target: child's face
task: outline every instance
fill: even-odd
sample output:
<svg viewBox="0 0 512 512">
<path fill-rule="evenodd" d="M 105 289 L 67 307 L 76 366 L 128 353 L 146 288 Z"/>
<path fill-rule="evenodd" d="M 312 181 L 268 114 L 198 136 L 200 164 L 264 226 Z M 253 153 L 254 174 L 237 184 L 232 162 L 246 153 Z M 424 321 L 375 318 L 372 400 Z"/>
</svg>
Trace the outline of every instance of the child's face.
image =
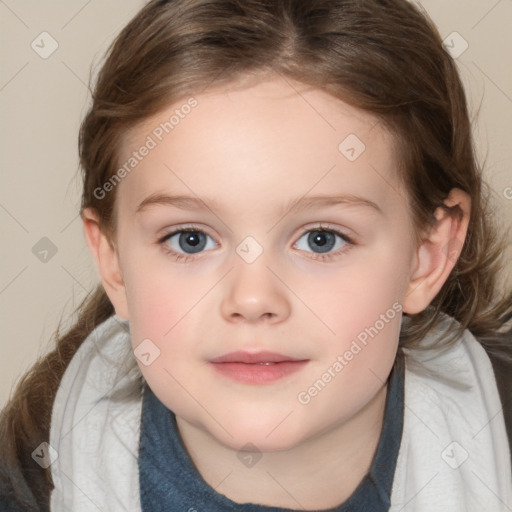
<svg viewBox="0 0 512 512">
<path fill-rule="evenodd" d="M 278 79 L 244 89 L 195 95 L 197 106 L 185 109 L 186 98 L 138 127 L 124 146 L 121 165 L 138 151 L 137 164 L 117 187 L 119 263 L 125 286 L 125 296 L 115 307 L 129 319 L 134 350 L 142 343 L 149 365 L 138 362 L 144 377 L 159 399 L 178 416 L 180 423 L 198 428 L 235 450 L 249 442 L 263 451 L 287 449 L 327 431 L 356 416 L 382 388 L 395 359 L 401 320 L 400 310 L 416 260 L 412 237 L 413 229 L 404 194 L 400 189 L 390 135 L 375 118 L 321 92 L 301 86 Z M 302 362 L 252 365 L 211 363 L 215 358 L 239 351 L 250 353 L 270 352 Z M 138 206 L 152 195 L 187 196 L 191 201 L 171 204 L 149 204 L 137 213 Z M 312 200 L 291 209 L 296 199 L 345 196 L 345 202 L 329 203 Z M 160 244 L 156 241 L 175 230 L 192 226 L 203 233 L 177 235 Z M 160 127 L 174 115 L 174 127 L 168 134 Z M 354 241 L 354 245 L 326 230 L 336 230 Z M 355 135 L 367 146 L 364 152 Z M 181 260 L 165 248 L 179 252 Z"/>
</svg>

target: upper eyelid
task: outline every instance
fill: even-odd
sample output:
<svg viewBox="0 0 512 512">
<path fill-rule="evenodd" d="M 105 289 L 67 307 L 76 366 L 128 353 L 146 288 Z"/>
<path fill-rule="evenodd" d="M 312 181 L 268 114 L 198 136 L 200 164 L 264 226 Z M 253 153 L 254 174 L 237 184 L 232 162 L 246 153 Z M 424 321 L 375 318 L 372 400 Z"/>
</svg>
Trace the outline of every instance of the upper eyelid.
<svg viewBox="0 0 512 512">
<path fill-rule="evenodd" d="M 161 237 L 165 237 L 182 232 L 192 231 L 196 231 L 201 232 L 213 238 L 215 237 L 209 233 L 207 229 L 200 226 L 183 224 L 183 226 L 160 230 L 162 233 Z M 343 229 L 338 228 L 330 226 L 327 226 L 322 223 L 318 225 L 309 226 L 301 228 L 301 235 L 307 232 L 317 230 L 322 230 L 340 233 L 348 237 L 348 234 L 344 233 Z"/>
<path fill-rule="evenodd" d="M 199 226 L 191 225 L 184 224 L 183 226 L 175 227 L 167 229 L 165 228 L 160 231 L 161 235 L 159 235 L 159 239 L 164 239 L 176 234 L 183 232 L 193 231 L 194 232 L 201 232 L 211 237 L 212 238 L 216 238 L 209 233 L 207 229 Z"/>
<path fill-rule="evenodd" d="M 309 226 L 302 228 L 302 233 L 300 234 L 303 234 L 310 231 L 325 231 L 338 233 L 344 235 L 348 237 L 349 236 L 348 234 L 344 232 L 343 228 L 339 228 L 327 225 L 320 223 L 319 225 Z"/>
</svg>

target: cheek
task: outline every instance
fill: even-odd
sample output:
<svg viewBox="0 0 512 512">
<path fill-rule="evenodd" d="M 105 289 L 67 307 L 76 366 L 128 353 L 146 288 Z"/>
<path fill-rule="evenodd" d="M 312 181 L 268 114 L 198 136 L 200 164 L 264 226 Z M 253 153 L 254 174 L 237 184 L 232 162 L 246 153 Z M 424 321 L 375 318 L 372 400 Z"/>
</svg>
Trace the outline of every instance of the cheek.
<svg viewBox="0 0 512 512">
<path fill-rule="evenodd" d="M 406 281 L 403 271 L 401 255 L 397 257 L 396 248 L 391 244 L 383 243 L 364 253 L 362 251 L 346 266 L 330 277 L 326 276 L 317 282 L 316 293 L 312 287 L 304 294 L 312 298 L 311 307 L 321 319 L 322 323 L 314 321 L 319 331 L 324 332 L 324 353 L 322 359 L 327 363 L 324 370 L 337 376 L 332 379 L 333 385 L 326 386 L 330 389 L 317 404 L 320 408 L 324 403 L 328 408 L 329 400 L 339 401 L 342 395 L 345 410 L 350 410 L 370 397 L 386 380 L 395 358 L 400 330 L 402 314 L 401 303 Z M 322 374 L 318 373 L 317 378 L 322 380 Z M 328 372 L 324 380 L 331 378 Z"/>
<path fill-rule="evenodd" d="M 134 251 L 131 258 L 125 262 L 124 279 L 131 327 L 138 338 L 144 337 L 159 339 L 164 339 L 174 327 L 194 306 L 205 292 L 207 284 L 200 276 L 188 274 L 177 265 L 171 265 L 163 253 L 147 251 L 138 255 Z"/>
<path fill-rule="evenodd" d="M 148 264 L 135 266 L 128 272 L 125 281 L 130 319 L 130 330 L 134 351 L 143 342 L 154 349 L 159 356 L 152 365 L 141 369 L 149 373 L 161 372 L 165 366 L 168 370 L 179 370 L 196 350 L 198 322 L 198 313 L 201 309 L 201 300 L 211 286 L 199 276 L 191 276 L 168 267 Z"/>
<path fill-rule="evenodd" d="M 395 360 L 402 318 L 401 305 L 398 301 L 392 302 L 388 295 L 364 297 L 364 294 L 357 298 L 346 302 L 330 320 L 337 336 L 326 337 L 325 351 L 319 365 L 316 365 L 315 371 L 297 397 L 300 404 L 306 403 L 308 413 L 315 417 L 324 417 L 333 422 L 343 421 L 353 415 L 370 401 L 386 382 Z"/>
<path fill-rule="evenodd" d="M 140 277 L 128 282 L 127 289 L 130 317 L 130 331 L 133 349 L 143 377 L 153 391 L 167 407 L 182 416 L 187 417 L 194 411 L 194 404 L 190 400 L 189 392 L 194 396 L 199 395 L 201 382 L 190 378 L 192 366 L 197 369 L 197 361 L 192 360 L 198 351 L 197 343 L 198 337 L 194 335 L 194 326 L 190 322 L 194 318 L 193 309 L 201 297 L 189 291 L 194 286 L 182 286 L 185 280 L 169 274 L 163 276 L 158 272 L 147 272 L 139 266 L 135 274 Z"/>
<path fill-rule="evenodd" d="M 161 339 L 172 327 L 178 319 L 174 318 L 179 314 L 179 301 L 176 293 L 170 292 L 165 279 L 154 280 L 154 276 L 150 276 L 148 272 L 140 272 L 140 277 L 126 284 L 128 307 L 130 315 L 130 326 L 134 340 L 141 338 Z"/>
<path fill-rule="evenodd" d="M 402 267 L 395 254 L 385 246 L 377 250 L 369 251 L 365 254 L 355 252 L 349 264 L 340 267 L 334 272 L 320 274 L 302 286 L 300 290 L 301 299 L 315 314 L 317 318 L 311 317 L 312 326 L 323 331 L 327 340 L 330 334 L 333 341 L 340 340 L 344 343 L 354 338 L 365 329 L 375 324 L 384 314 L 387 326 L 389 322 L 394 319 L 399 309 L 406 285 L 406 279 L 403 274 Z"/>
</svg>

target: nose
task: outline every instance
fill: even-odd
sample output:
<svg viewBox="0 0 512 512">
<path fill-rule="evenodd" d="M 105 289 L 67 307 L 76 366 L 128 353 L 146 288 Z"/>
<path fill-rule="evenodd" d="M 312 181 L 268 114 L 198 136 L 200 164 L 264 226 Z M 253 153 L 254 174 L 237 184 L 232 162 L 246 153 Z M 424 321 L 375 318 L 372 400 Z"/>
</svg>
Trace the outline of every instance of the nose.
<svg viewBox="0 0 512 512">
<path fill-rule="evenodd" d="M 265 264 L 262 257 L 256 262 L 250 263 L 240 262 L 229 275 L 226 282 L 226 292 L 221 304 L 221 314 L 227 321 L 241 323 L 245 322 L 252 323 L 266 322 L 273 323 L 279 323 L 289 317 L 291 308 L 286 292 L 286 287 Z"/>
</svg>

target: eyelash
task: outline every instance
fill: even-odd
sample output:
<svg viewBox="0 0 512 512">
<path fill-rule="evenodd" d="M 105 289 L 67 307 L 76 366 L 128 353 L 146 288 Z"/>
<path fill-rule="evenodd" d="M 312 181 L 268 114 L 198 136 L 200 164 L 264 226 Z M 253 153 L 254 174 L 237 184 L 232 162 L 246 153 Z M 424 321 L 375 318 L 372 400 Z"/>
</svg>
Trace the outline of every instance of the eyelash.
<svg viewBox="0 0 512 512">
<path fill-rule="evenodd" d="M 335 252 L 322 254 L 323 253 L 307 253 L 314 256 L 307 256 L 311 259 L 324 262 L 329 261 L 343 254 L 346 254 L 352 247 L 356 245 L 355 241 L 350 237 L 338 230 L 320 225 L 316 227 L 310 227 L 303 229 L 298 239 L 299 240 L 307 233 L 314 231 L 318 231 L 327 232 L 339 236 L 347 245 Z M 203 230 L 198 227 L 191 226 L 189 227 L 176 229 L 166 234 L 157 240 L 157 244 L 161 245 L 163 250 L 178 262 L 185 263 L 195 259 L 195 255 L 191 254 L 185 254 L 177 252 L 170 248 L 166 243 L 171 237 L 179 233 L 194 232 L 198 232 L 210 236 Z M 199 256 L 203 252 L 197 253 Z"/>
<path fill-rule="evenodd" d="M 168 254 L 174 258 L 177 262 L 184 263 L 194 259 L 194 255 L 190 255 L 179 253 L 171 249 L 166 243 L 166 241 L 175 235 L 179 233 L 190 232 L 199 232 L 209 236 L 204 230 L 191 226 L 192 227 L 182 228 L 176 229 L 165 235 L 156 242 L 163 247 L 164 252 Z"/>
</svg>

